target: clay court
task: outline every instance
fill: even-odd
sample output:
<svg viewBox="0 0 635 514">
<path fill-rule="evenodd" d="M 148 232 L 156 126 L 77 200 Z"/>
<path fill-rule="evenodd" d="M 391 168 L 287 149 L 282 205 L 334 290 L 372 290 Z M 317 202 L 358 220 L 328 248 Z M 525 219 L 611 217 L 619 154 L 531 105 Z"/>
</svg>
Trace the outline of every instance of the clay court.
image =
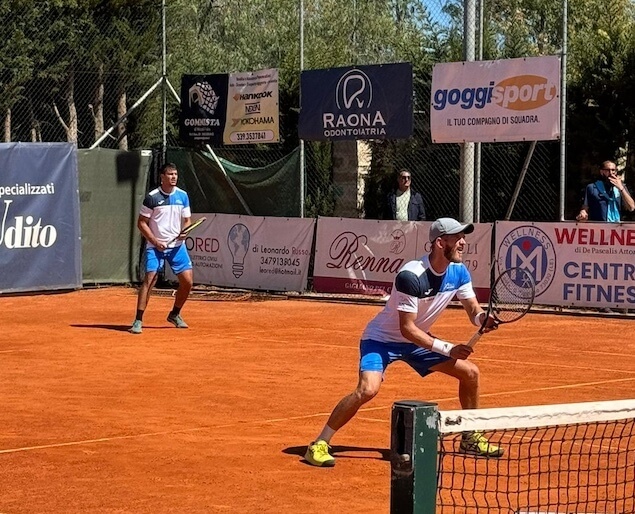
<svg viewBox="0 0 635 514">
<path fill-rule="evenodd" d="M 317 300 L 215 301 L 195 295 L 182 312 L 191 329 L 178 331 L 164 320 L 173 300 L 167 295 L 153 297 L 146 314 L 143 335 L 126 333 L 135 310 L 136 292 L 133 288 L 106 288 L 54 294 L 0 298 L 3 326 L 0 348 L 0 473 L 2 477 L 0 513 L 209 513 L 388 512 L 390 495 L 390 414 L 393 401 L 412 399 L 436 401 L 442 409 L 459 409 L 456 381 L 437 374 L 423 380 L 401 362 L 389 368 L 381 393 L 333 440 L 337 465 L 330 469 L 314 468 L 301 461 L 306 446 L 319 432 L 335 402 L 356 385 L 359 336 L 366 322 L 382 307 L 378 304 L 358 304 Z M 635 357 L 632 351 L 632 320 L 531 313 L 526 317 L 482 338 L 472 358 L 482 370 L 481 407 L 510 406 L 632 398 L 635 382 Z M 448 309 L 434 328 L 438 336 L 453 341 L 467 340 L 474 331 L 461 309 Z"/>
</svg>

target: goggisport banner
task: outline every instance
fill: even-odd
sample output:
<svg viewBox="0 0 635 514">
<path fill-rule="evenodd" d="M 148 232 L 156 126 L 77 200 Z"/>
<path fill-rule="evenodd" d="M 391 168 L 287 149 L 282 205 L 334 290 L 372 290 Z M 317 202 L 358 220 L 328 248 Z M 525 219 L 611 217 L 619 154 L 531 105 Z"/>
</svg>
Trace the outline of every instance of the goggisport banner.
<svg viewBox="0 0 635 514">
<path fill-rule="evenodd" d="M 548 56 L 502 60 L 446 63 L 435 65 L 433 70 L 431 100 L 431 135 L 433 143 L 496 142 L 552 140 L 560 138 L 560 56 Z"/>
</svg>

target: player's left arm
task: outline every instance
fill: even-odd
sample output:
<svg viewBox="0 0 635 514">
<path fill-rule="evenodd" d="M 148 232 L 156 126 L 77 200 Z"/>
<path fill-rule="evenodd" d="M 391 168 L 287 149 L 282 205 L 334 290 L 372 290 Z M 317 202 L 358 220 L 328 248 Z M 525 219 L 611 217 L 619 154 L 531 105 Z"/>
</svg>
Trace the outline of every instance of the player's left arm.
<svg viewBox="0 0 635 514">
<path fill-rule="evenodd" d="M 181 232 L 178 239 L 184 240 L 187 236 L 187 234 L 184 234 L 183 231 L 192 224 L 191 217 L 191 211 L 189 199 L 189 195 L 185 194 L 185 204 L 181 213 Z"/>
<path fill-rule="evenodd" d="M 482 325 L 486 315 L 486 311 L 483 310 L 475 297 L 470 297 L 472 298 L 460 299 L 460 301 L 466 312 L 472 324 L 480 328 Z M 497 324 L 495 320 L 492 316 L 488 316 L 483 332 L 485 333 L 497 328 Z"/>
<path fill-rule="evenodd" d="M 399 321 L 401 334 L 408 340 L 419 346 L 440 354 L 448 356 L 454 359 L 462 360 L 469 358 L 473 351 L 471 348 L 464 344 L 454 344 L 440 340 L 420 329 L 416 324 L 417 313 L 399 310 Z"/>
</svg>

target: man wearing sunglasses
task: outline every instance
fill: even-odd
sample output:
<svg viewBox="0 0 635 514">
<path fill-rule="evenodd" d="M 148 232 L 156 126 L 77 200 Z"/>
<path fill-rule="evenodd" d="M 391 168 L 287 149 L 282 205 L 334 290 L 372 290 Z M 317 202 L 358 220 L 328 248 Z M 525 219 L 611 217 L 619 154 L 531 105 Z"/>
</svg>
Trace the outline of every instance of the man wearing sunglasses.
<svg viewBox="0 0 635 514">
<path fill-rule="evenodd" d="M 410 171 L 404 168 L 399 171 L 397 188 L 388 195 L 385 208 L 384 219 L 388 219 L 404 221 L 422 221 L 426 219 L 425 208 L 422 195 L 411 188 L 412 178 Z"/>
<path fill-rule="evenodd" d="M 579 213 L 576 217 L 577 221 L 621 222 L 621 211 L 624 209 L 632 212 L 635 208 L 635 202 L 620 176 L 617 173 L 617 167 L 615 162 L 607 160 L 603 162 L 600 171 L 600 177 L 595 181 L 586 186 L 583 205 Z"/>
</svg>

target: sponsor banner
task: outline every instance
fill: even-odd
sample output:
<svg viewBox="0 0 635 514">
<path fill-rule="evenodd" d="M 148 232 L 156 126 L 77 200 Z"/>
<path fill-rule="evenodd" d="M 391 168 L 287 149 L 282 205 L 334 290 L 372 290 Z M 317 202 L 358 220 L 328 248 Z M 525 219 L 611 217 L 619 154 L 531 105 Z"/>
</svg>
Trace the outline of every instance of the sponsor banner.
<svg viewBox="0 0 635 514">
<path fill-rule="evenodd" d="M 410 63 L 399 63 L 304 71 L 301 74 L 301 106 L 298 129 L 300 138 L 306 140 L 399 139 L 411 137 L 413 130 L 413 88 L 412 67 Z"/>
<path fill-rule="evenodd" d="M 420 258 L 431 250 L 428 235 L 431 222 L 415 222 L 383 221 L 319 217 L 317 227 L 313 285 L 317 292 L 334 293 L 386 295 L 390 293 L 395 275 L 406 262 Z M 491 255 L 491 224 L 476 224 L 474 233 L 465 237 L 468 243 L 464 251 L 463 260 L 470 271 L 475 289 L 482 289 L 484 297 L 489 287 L 489 275 Z"/>
<path fill-rule="evenodd" d="M 278 69 L 267 69 L 262 71 L 230 74 L 227 105 L 227 123 L 225 127 L 223 139 L 224 144 L 243 144 L 279 142 L 279 132 Z"/>
<path fill-rule="evenodd" d="M 209 219 L 185 240 L 193 264 L 194 282 L 199 284 L 273 291 L 304 291 L 306 287 L 315 221 L 314 219 L 282 218 L 217 214 L 201 214 Z M 169 276 L 174 276 L 166 270 Z"/>
<path fill-rule="evenodd" d="M 30 291 L 79 288 L 82 284 L 81 269 L 81 253 L 77 158 L 75 145 L 67 143 L 0 143 L 0 270 L 0 293 Z"/>
<path fill-rule="evenodd" d="M 221 144 L 223 140 L 223 131 L 226 120 L 228 84 L 228 74 L 216 74 L 214 75 L 183 75 L 181 82 L 181 105 L 179 129 L 179 136 L 182 141 L 190 143 L 202 143 Z"/>
<path fill-rule="evenodd" d="M 268 69 L 260 71 L 230 74 L 196 75 L 183 75 L 181 83 L 181 107 L 179 129 L 180 139 L 185 142 L 204 144 L 237 144 L 270 143 L 279 141 L 278 69 Z"/>
<path fill-rule="evenodd" d="M 495 258 L 497 270 L 520 266 L 530 272 L 536 281 L 536 304 L 568 307 L 594 307 L 635 308 L 635 224 L 597 223 L 542 223 L 496 222 Z"/>
<path fill-rule="evenodd" d="M 549 140 L 560 139 L 560 56 L 548 56 L 502 60 L 446 63 L 434 65 L 431 98 L 431 136 L 434 143 L 491 142 Z"/>
</svg>

